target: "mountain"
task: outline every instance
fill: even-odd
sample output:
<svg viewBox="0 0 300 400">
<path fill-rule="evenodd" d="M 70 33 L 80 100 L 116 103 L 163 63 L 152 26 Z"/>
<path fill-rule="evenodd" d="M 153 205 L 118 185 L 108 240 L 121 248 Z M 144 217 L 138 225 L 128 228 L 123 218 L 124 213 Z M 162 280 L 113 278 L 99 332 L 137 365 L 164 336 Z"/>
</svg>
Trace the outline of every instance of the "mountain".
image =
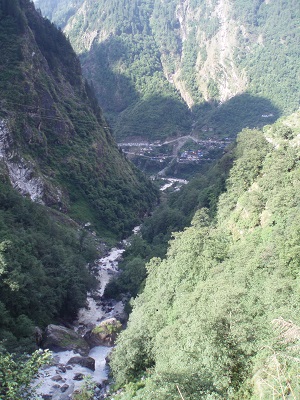
<svg viewBox="0 0 300 400">
<path fill-rule="evenodd" d="M 65 26 L 71 16 L 72 17 L 83 3 L 83 0 L 66 0 L 62 1 L 54 0 L 43 1 L 37 0 L 33 0 L 37 8 L 42 8 L 44 14 L 48 19 L 52 21 L 58 26 L 62 28 Z"/>
<path fill-rule="evenodd" d="M 1 59 L 0 85 L 2 94 L 1 103 L 1 155 L 13 185 L 34 200 L 67 213 L 81 223 L 90 223 L 100 234 L 114 237 L 129 233 L 132 228 L 147 211 L 156 197 L 155 191 L 151 186 L 118 149 L 111 134 L 110 129 L 102 114 L 92 89 L 82 78 L 80 64 L 70 44 L 61 31 L 35 11 L 34 5 L 28 1 L 15 1 L 2 1 L 1 16 L 1 41 L 2 51 L 7 55 Z"/>
<path fill-rule="evenodd" d="M 115 242 L 130 232 L 157 200 L 157 191 L 118 149 L 100 109 L 92 89 L 82 77 L 80 63 L 69 42 L 61 31 L 37 12 L 32 2 L 28 0 L 0 0 L 0 43 L 2 54 L 0 62 L 0 246 L 0 354 L 3 346 L 15 352 L 33 347 L 33 326 L 43 327 L 54 321 L 74 318 L 79 307 L 85 306 L 86 292 L 94 287 L 95 282 L 87 266 L 97 258 L 105 240 Z"/>
<path fill-rule="evenodd" d="M 299 73 L 298 60 L 299 56 L 298 29 L 300 14 L 297 0 L 283 0 L 279 2 L 265 0 L 211 0 L 160 1 L 156 0 L 104 1 L 81 0 L 76 2 L 52 1 L 36 0 L 37 6 L 56 23 L 62 26 L 80 57 L 84 73 L 88 80 L 92 80 L 99 102 L 112 122 L 117 137 L 140 136 L 153 139 L 160 139 L 189 132 L 202 135 L 234 135 L 245 127 L 258 127 L 275 121 L 278 116 L 291 113 L 299 108 Z"/>
<path fill-rule="evenodd" d="M 117 387 L 126 386 L 120 399 L 177 399 L 181 397 L 187 400 L 210 399 L 252 399 L 287 398 L 292 393 L 292 398 L 298 398 L 300 394 L 298 375 L 300 329 L 299 308 L 299 252 L 300 116 L 298 112 L 260 130 L 244 130 L 238 135 L 233 165 L 226 183 L 226 190 L 219 198 L 216 216 L 204 207 L 196 212 L 190 226 L 174 234 L 169 246 L 166 259 L 154 258 L 146 265 L 148 274 L 144 290 L 133 302 L 133 309 L 127 328 L 120 336 L 112 355 L 111 365 Z"/>
</svg>

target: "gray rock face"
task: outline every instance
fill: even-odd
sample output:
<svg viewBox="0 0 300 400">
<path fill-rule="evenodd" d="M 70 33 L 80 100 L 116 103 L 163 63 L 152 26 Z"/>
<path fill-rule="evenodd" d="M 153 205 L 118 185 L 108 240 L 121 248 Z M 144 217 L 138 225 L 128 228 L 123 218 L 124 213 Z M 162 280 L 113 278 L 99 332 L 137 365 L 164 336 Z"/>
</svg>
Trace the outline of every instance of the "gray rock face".
<svg viewBox="0 0 300 400">
<path fill-rule="evenodd" d="M 32 200 L 43 204 L 42 198 L 43 196 L 44 183 L 42 179 L 33 172 L 34 168 L 33 164 L 28 162 L 26 163 L 24 159 L 18 155 L 13 147 L 13 142 L 6 121 L 0 119 L 0 159 L 2 159 L 6 165 L 11 183 L 23 195 L 29 195 Z"/>
<path fill-rule="evenodd" d="M 43 336 L 43 332 L 40 328 L 36 326 L 34 329 L 34 334 L 35 340 L 37 345 L 40 346 L 42 342 Z"/>
<path fill-rule="evenodd" d="M 73 350 L 83 356 L 87 356 L 90 349 L 88 343 L 80 336 L 72 330 L 62 326 L 53 325 L 49 325 L 46 329 L 44 335 L 42 343 L 43 347 L 54 351 L 58 351 Z"/>
<path fill-rule="evenodd" d="M 91 357 L 86 357 L 74 356 L 76 357 L 72 357 L 68 362 L 68 364 L 77 364 L 89 369 L 93 371 L 95 371 L 95 360 Z"/>
<path fill-rule="evenodd" d="M 52 185 L 51 188 L 46 176 L 45 178 L 40 171 L 39 173 L 37 166 L 32 161 L 26 160 L 18 153 L 13 144 L 13 139 L 8 127 L 8 122 L 0 119 L 0 159 L 5 163 L 10 181 L 13 187 L 17 190 L 24 196 L 29 196 L 32 201 L 42 204 L 47 204 L 47 205 L 63 203 L 63 195 L 60 189 Z"/>
<path fill-rule="evenodd" d="M 44 192 L 44 183 L 40 177 L 36 176 L 33 171 L 33 165 L 26 164 L 24 160 L 20 158 L 19 163 L 7 162 L 7 166 L 9 171 L 9 176 L 12 183 L 15 188 L 24 196 L 29 195 L 32 201 L 44 204 L 44 201 L 42 200 Z"/>
<path fill-rule="evenodd" d="M 127 313 L 123 310 L 122 311 L 118 311 L 115 315 L 116 319 L 120 321 L 122 324 L 126 324 L 128 320 L 129 317 Z"/>
</svg>

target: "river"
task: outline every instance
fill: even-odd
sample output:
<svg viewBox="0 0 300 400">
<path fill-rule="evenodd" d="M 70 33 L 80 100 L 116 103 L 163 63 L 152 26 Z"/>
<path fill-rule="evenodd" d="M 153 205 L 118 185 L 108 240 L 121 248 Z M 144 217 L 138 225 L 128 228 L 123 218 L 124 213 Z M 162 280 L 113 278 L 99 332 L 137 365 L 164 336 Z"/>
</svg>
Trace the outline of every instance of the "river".
<svg viewBox="0 0 300 400">
<path fill-rule="evenodd" d="M 186 185 L 188 182 L 188 181 L 184 179 L 172 178 L 159 178 L 161 179 L 167 182 L 167 183 L 163 185 L 160 189 L 160 191 L 164 191 L 173 185 L 175 184 L 173 183 L 178 183 L 178 185 L 175 189 L 175 191 L 179 191 L 182 186 L 182 185 Z"/>
<path fill-rule="evenodd" d="M 97 346 L 90 349 L 89 357 L 95 358 L 95 371 L 83 367 L 79 365 L 68 365 L 68 361 L 75 356 L 80 356 L 79 354 L 72 351 L 53 352 L 53 365 L 46 367 L 40 371 L 39 376 L 34 382 L 39 399 L 60 400 L 70 399 L 73 392 L 81 386 L 84 380 L 76 380 L 78 374 L 89 375 L 96 382 L 99 387 L 108 377 L 108 369 L 106 363 L 106 358 L 112 348 L 104 346 Z M 112 300 L 108 304 L 101 299 L 103 295 L 105 287 L 113 275 L 117 274 L 118 270 L 118 262 L 121 258 L 125 248 L 112 248 L 108 255 L 96 261 L 93 271 L 98 281 L 98 286 L 92 294 L 88 292 L 87 299 L 87 307 L 83 308 L 79 310 L 77 319 L 73 324 L 73 329 L 82 335 L 105 319 L 110 318 L 122 313 L 124 306 L 121 300 L 119 303 Z"/>
</svg>

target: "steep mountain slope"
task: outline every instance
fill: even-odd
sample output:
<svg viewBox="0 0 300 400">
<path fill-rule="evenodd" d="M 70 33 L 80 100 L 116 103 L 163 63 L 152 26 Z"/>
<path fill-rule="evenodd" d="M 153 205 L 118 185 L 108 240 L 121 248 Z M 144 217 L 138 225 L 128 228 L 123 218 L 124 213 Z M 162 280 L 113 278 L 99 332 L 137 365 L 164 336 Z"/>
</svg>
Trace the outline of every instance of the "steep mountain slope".
<svg viewBox="0 0 300 400">
<path fill-rule="evenodd" d="M 30 0 L 0 0 L 0 45 L 2 56 L 0 60 L 0 313 L 0 358 L 4 347 L 15 352 L 32 349 L 34 345 L 33 331 L 36 325 L 43 327 L 62 318 L 71 320 L 85 303 L 87 290 L 93 289 L 94 281 L 87 266 L 99 256 L 100 245 L 94 231 L 101 235 L 101 239 L 116 240 L 127 234 L 156 201 L 157 195 L 156 189 L 128 162 L 115 143 L 92 90 L 82 78 L 80 64 L 67 39 L 54 25 L 40 15 Z"/>
<path fill-rule="evenodd" d="M 155 191 L 118 150 L 91 88 L 83 81 L 79 62 L 69 43 L 61 32 L 34 10 L 34 5 L 27 0 L 2 1 L 1 5 L 1 50 L 6 56 L 1 58 L 0 82 L 1 92 L 1 159 L 5 164 L 12 184 L 24 194 L 28 194 L 34 200 L 68 213 L 81 222 L 90 222 L 96 230 L 102 234 L 119 236 L 129 231 L 145 213 L 156 197 Z"/>
<path fill-rule="evenodd" d="M 85 75 L 94 82 L 96 92 L 101 105 L 112 119 L 117 136 L 150 136 L 160 138 L 187 132 L 194 120 L 194 132 L 213 132 L 226 135 L 236 133 L 244 127 L 257 127 L 272 122 L 281 114 L 287 114 L 298 109 L 300 92 L 298 75 L 299 39 L 298 31 L 300 12 L 297 0 L 283 0 L 279 2 L 265 0 L 199 0 L 171 1 L 141 0 L 107 2 L 103 1 L 82 0 L 76 4 L 74 13 L 64 28 L 75 49 L 80 55 Z M 63 4 L 65 8 L 68 2 L 54 2 L 54 19 L 58 24 Z M 35 0 L 48 17 L 52 15 L 47 9 L 45 0 Z"/>
<path fill-rule="evenodd" d="M 300 394 L 298 375 L 300 327 L 299 311 L 299 221 L 300 167 L 299 162 L 300 112 L 271 126 L 267 126 L 263 131 L 245 129 L 238 137 L 234 164 L 227 182 L 227 192 L 220 196 L 217 219 L 211 221 L 206 209 L 199 210 L 195 215 L 191 225 L 182 232 L 174 234 L 166 259 L 152 259 L 148 265 L 148 275 L 144 291 L 136 298 L 127 329 L 121 334 L 112 358 L 111 364 L 117 384 L 122 385 L 143 376 L 139 384 L 130 383 L 120 399 L 177 399 L 181 396 L 184 400 L 199 399 L 249 399 L 290 398 L 298 398 Z"/>
<path fill-rule="evenodd" d="M 43 206 L 23 197 L 12 188 L 5 177 L 5 172 L 1 167 L 0 180 L 0 305 L 0 361 L 3 347 L 15 353 L 31 350 L 35 348 L 34 331 L 36 326 L 43 328 L 50 323 L 56 322 L 62 318 L 70 320 L 75 317 L 79 308 L 84 306 L 86 301 L 86 292 L 94 287 L 94 281 L 85 265 L 94 261 L 98 254 L 95 240 L 90 240 L 88 233 L 66 217 Z"/>
</svg>

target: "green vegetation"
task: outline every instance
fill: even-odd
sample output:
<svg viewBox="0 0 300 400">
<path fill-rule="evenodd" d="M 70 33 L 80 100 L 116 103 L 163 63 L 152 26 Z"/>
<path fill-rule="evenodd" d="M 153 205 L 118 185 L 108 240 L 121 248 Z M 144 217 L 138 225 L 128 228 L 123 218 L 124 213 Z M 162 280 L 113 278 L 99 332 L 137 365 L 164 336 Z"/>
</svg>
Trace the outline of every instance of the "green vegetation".
<svg viewBox="0 0 300 400">
<path fill-rule="evenodd" d="M 93 399 L 94 395 L 94 391 L 97 385 L 96 384 L 91 378 L 92 377 L 89 376 L 85 377 L 83 386 L 79 389 L 79 392 L 74 394 L 73 397 L 74 400 L 89 400 Z"/>
<path fill-rule="evenodd" d="M 149 132 L 151 132 L 150 137 L 153 140 L 163 140 L 167 137 L 178 136 L 182 134 L 187 133 L 190 126 L 191 117 L 185 106 L 180 99 L 173 98 L 165 92 L 164 97 L 158 95 L 150 96 L 146 96 L 137 102 L 134 106 L 129 108 L 122 112 L 114 128 L 118 134 L 118 139 L 123 140 L 127 137 L 134 136 L 149 137 Z"/>
<path fill-rule="evenodd" d="M 173 84 L 181 81 L 181 90 L 193 105 L 194 131 L 233 135 L 247 125 L 255 130 L 245 129 L 239 134 L 236 147 L 206 173 L 199 175 L 178 194 L 171 195 L 145 223 L 140 236 L 135 237 L 127 251 L 119 278 L 108 285 L 106 295 L 130 294 L 136 296 L 127 329 L 120 335 L 110 363 L 117 388 L 124 387 L 119 399 L 168 400 L 182 398 L 186 400 L 215 399 L 299 398 L 299 294 L 300 186 L 299 151 L 300 113 L 259 130 L 260 126 L 299 106 L 297 31 L 299 16 L 296 0 L 271 2 L 236 0 L 227 14 L 241 30 L 234 39 L 234 52 L 224 61 L 217 76 L 209 75 L 205 83 L 198 72 L 211 57 L 210 44 L 222 51 L 214 41 L 225 23 L 216 11 L 216 1 L 192 0 L 188 12 L 183 3 L 148 0 L 82 2 L 84 8 L 77 14 L 78 3 L 74 3 L 74 17 L 66 29 L 81 55 L 86 77 L 94 79 L 94 87 L 81 79 L 81 67 L 68 41 L 56 27 L 37 13 L 29 0 L 0 0 L 0 46 L 5 56 L 0 59 L 1 127 L 0 234 L 0 395 L 14 400 L 27 393 L 29 381 L 45 358 L 34 353 L 27 361 L 17 360 L 3 350 L 33 350 L 34 325 L 44 326 L 60 318 L 72 318 L 85 301 L 85 293 L 94 283 L 85 265 L 96 257 L 95 241 L 65 213 L 82 223 L 90 222 L 92 229 L 112 240 L 123 237 L 143 218 L 157 199 L 157 190 L 129 163 L 113 141 L 106 121 L 97 105 L 96 94 L 103 102 L 107 93 L 106 107 L 120 136 L 148 136 L 160 139 L 188 132 L 192 121 L 190 112 Z M 13 164 L 20 167 L 31 165 L 30 174 L 43 182 L 42 206 L 20 196 L 9 183 L 8 170 Z M 237 72 L 244 71 L 247 91 L 220 105 L 222 79 L 234 61 Z M 90 398 L 94 389 L 88 380 L 79 397 Z M 63 21 L 69 18 L 67 10 L 60 8 Z M 49 3 L 51 12 L 55 11 L 56 3 Z"/>
<path fill-rule="evenodd" d="M 96 94 L 113 127 L 117 138 L 132 137 L 146 137 L 152 139 L 161 139 L 190 132 L 193 124 L 194 130 L 206 136 L 203 130 L 206 126 L 212 128 L 215 135 L 234 136 L 242 129 L 260 127 L 267 123 L 272 123 L 282 114 L 287 115 L 299 108 L 298 28 L 300 15 L 297 0 L 269 1 L 235 0 L 229 5 L 212 1 L 198 0 L 190 1 L 188 7 L 178 0 L 166 1 L 147 0 L 96 2 L 82 0 L 69 6 L 71 15 L 64 29 L 75 49 L 80 55 L 85 76 L 94 82 Z M 48 2 L 44 0 L 37 1 L 45 15 L 51 16 Z M 68 1 L 63 6 L 55 4 L 55 12 L 61 12 L 64 20 L 66 13 L 61 10 L 67 7 Z M 59 18 L 54 14 L 53 20 L 58 22 Z"/>
<path fill-rule="evenodd" d="M 130 35 L 123 33 L 118 36 L 113 36 L 93 47 L 92 54 L 88 53 L 81 54 L 81 60 L 85 74 L 89 80 L 93 81 L 101 105 L 114 122 L 114 129 L 119 139 L 130 136 L 149 136 L 154 139 L 160 139 L 189 131 L 191 116 L 186 106 L 173 86 L 165 80 L 161 67 L 158 49 L 156 43 L 149 35 L 141 34 Z M 90 57 L 93 57 L 95 68 L 93 73 L 89 72 Z"/>
<path fill-rule="evenodd" d="M 22 60 L 22 56 L 19 36 L 23 29 L 24 22 L 22 14 L 17 1 L 2 0 L 0 4 L 0 49 L 2 54 L 5 54 L 5 57 L 1 57 L 0 64 L 0 88 L 2 95 L 2 102 L 5 97 L 9 99 L 9 100 L 20 101 L 20 94 L 16 88 L 16 86 L 21 84 L 21 76 L 20 63 Z"/>
<path fill-rule="evenodd" d="M 95 327 L 92 331 L 93 334 L 109 334 L 118 333 L 121 331 L 122 327 L 121 323 L 118 321 L 114 322 L 116 323 L 108 323 L 100 325 Z"/>
<path fill-rule="evenodd" d="M 30 356 L 15 358 L 10 354 L 2 352 L 0 348 L 0 395 L 2 399 L 12 400 L 29 399 L 34 398 L 34 388 L 31 387 L 32 379 L 37 376 L 39 368 L 49 362 L 50 358 L 50 353 L 46 351 L 42 352 L 36 351 Z"/>
<path fill-rule="evenodd" d="M 197 112 L 201 119 L 198 121 L 197 126 L 202 126 L 204 120 L 206 121 L 208 126 L 221 137 L 234 136 L 246 127 L 251 128 L 258 127 L 262 127 L 263 125 L 275 122 L 280 115 L 280 110 L 264 97 L 258 97 L 250 94 L 250 92 L 247 92 L 234 97 L 218 107 L 199 106 Z M 202 132 L 206 136 L 210 136 L 211 133 Z M 262 115 L 270 115 L 266 118 L 262 117 Z"/>
<path fill-rule="evenodd" d="M 235 6 L 233 10 L 234 18 L 241 21 L 245 25 L 247 32 L 246 36 L 240 31 L 238 36 L 239 44 L 236 51 L 236 58 L 241 68 L 246 68 L 251 81 L 249 88 L 252 94 L 271 100 L 274 105 L 279 109 L 281 113 L 289 114 L 299 108 L 299 102 L 300 84 L 297 78 L 298 73 L 295 61 L 299 56 L 298 36 L 300 15 L 299 4 L 297 0 L 283 0 L 279 2 L 272 2 L 268 3 L 257 0 L 257 1 L 236 0 Z M 247 51 L 247 46 L 250 46 L 251 52 Z"/>
<path fill-rule="evenodd" d="M 33 336 L 35 324 L 43 327 L 59 318 L 73 318 L 76 314 L 77 310 L 85 304 L 87 290 L 94 286 L 94 280 L 90 275 L 85 265 L 97 257 L 96 244 L 87 237 L 83 240 L 70 221 L 66 217 L 62 218 L 57 214 L 46 209 L 42 206 L 23 198 L 12 189 L 8 183 L 0 182 L 0 233 L 1 241 L 0 250 L 1 254 L 0 263 L 0 340 L 7 349 L 17 351 L 27 346 L 34 349 Z"/>
<path fill-rule="evenodd" d="M 73 218 L 82 223 L 90 222 L 93 229 L 103 236 L 113 240 L 127 235 L 156 200 L 157 192 L 138 170 L 133 167 L 120 152 L 111 136 L 110 130 L 98 106 L 93 89 L 88 83 L 83 81 L 79 62 L 68 41 L 60 30 L 36 12 L 32 3 L 25 0 L 22 10 L 16 0 L 16 11 L 10 9 L 3 3 L 1 10 L 0 24 L 1 45 L 5 53 L 8 48 L 7 57 L 1 58 L 0 83 L 2 90 L 1 116 L 7 123 L 12 139 L 12 146 L 16 152 L 16 157 L 23 158 L 26 163 L 34 166 L 35 174 L 43 177 L 45 184 L 43 202 L 61 211 L 69 213 Z M 21 20 L 25 34 L 21 35 L 16 28 Z"/>
<path fill-rule="evenodd" d="M 200 399 L 217 399 L 298 398 L 300 394 L 298 380 L 299 312 L 299 188 L 299 153 L 300 113 L 261 130 L 244 130 L 238 137 L 234 164 L 226 185 L 226 192 L 220 196 L 216 214 L 204 207 L 195 213 L 191 225 L 181 232 L 173 234 L 165 259 L 153 258 L 147 265 L 147 277 L 144 290 L 133 302 L 133 310 L 126 330 L 120 335 L 112 357 L 111 365 L 117 387 L 143 377 L 142 387 L 134 391 L 129 389 L 119 396 L 120 399 L 179 399 L 179 391 L 185 400 Z"/>
<path fill-rule="evenodd" d="M 160 40 L 153 34 L 154 26 L 160 26 L 160 20 L 166 18 L 161 12 L 158 4 L 152 0 L 139 1 L 135 0 L 128 4 L 124 2 L 108 2 L 101 1 L 94 5 L 85 4 L 86 18 L 82 16 L 81 11 L 75 14 L 72 26 L 67 26 L 66 31 L 74 47 L 80 56 L 85 76 L 94 82 L 95 88 L 99 101 L 112 123 L 117 138 L 132 137 L 150 137 L 154 139 L 160 139 L 189 132 L 191 122 L 191 114 L 178 92 L 171 83 L 166 80 L 162 65 L 160 44 L 166 42 L 165 32 L 160 35 Z M 78 39 L 87 31 L 100 28 L 107 31 L 103 40 L 94 42 L 91 48 Z M 166 45 L 173 46 L 175 55 L 176 39 L 171 39 Z M 157 13 L 153 15 L 153 7 L 157 7 Z M 91 71 L 91 59 L 94 66 Z M 171 28 L 166 30 L 171 33 Z"/>
<path fill-rule="evenodd" d="M 91 234 L 95 231 L 105 239 L 114 241 L 128 234 L 136 226 L 156 200 L 157 191 L 117 148 L 106 122 L 98 105 L 92 87 L 82 80 L 80 63 L 63 33 L 36 11 L 32 2 L 25 0 L 0 0 L 0 24 L 1 48 L 5 56 L 0 59 L 1 119 L 0 211 L 0 339 L 7 350 L 18 352 L 35 348 L 33 333 L 35 325 L 43 327 L 62 318 L 72 319 L 85 303 L 86 293 L 95 284 L 86 266 L 98 256 L 97 243 Z M 22 196 L 10 185 L 11 181 L 30 197 L 34 191 L 38 192 L 37 204 Z M 81 227 L 89 221 L 89 231 Z M 14 170 L 21 171 L 19 175 Z"/>
<path fill-rule="evenodd" d="M 123 260 L 119 263 L 119 267 L 122 273 L 108 283 L 105 290 L 105 295 L 109 298 L 115 298 L 125 293 L 130 293 L 134 298 L 144 287 L 145 280 L 147 275 L 146 264 L 153 257 L 159 257 L 164 258 L 166 254 L 169 240 L 170 240 L 173 232 L 180 231 L 190 224 L 194 214 L 199 208 L 208 207 L 212 218 L 216 214 L 219 195 L 225 190 L 225 182 L 232 164 L 233 152 L 231 149 L 205 173 L 199 174 L 194 178 L 178 192 L 171 194 L 156 208 L 151 216 L 145 220 L 141 228 L 141 234 L 133 236 L 123 256 Z"/>
</svg>

